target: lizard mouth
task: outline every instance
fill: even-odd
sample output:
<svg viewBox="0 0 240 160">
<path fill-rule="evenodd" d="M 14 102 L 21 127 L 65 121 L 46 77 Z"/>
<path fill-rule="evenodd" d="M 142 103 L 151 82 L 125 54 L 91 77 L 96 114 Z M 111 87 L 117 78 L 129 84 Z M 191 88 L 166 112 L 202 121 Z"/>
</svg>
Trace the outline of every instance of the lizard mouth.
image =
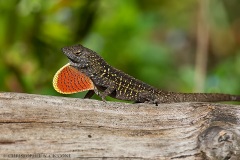
<svg viewBox="0 0 240 160">
<path fill-rule="evenodd" d="M 70 64 L 75 64 L 79 62 L 77 61 L 78 59 L 79 58 L 71 54 L 64 52 L 65 56 L 66 55 L 70 62 Z"/>
<path fill-rule="evenodd" d="M 78 63 L 74 58 L 68 57 L 68 58 L 71 64 L 72 63 L 75 64 L 73 63 Z"/>
<path fill-rule="evenodd" d="M 79 64 L 79 62 L 73 57 L 68 57 L 69 61 L 71 66 L 73 66 L 77 67 Z"/>
<path fill-rule="evenodd" d="M 62 48 L 62 52 L 66 55 L 70 62 L 70 64 L 73 63 L 74 64 L 75 63 L 79 63 L 77 61 L 77 57 L 75 56 L 66 49 L 68 48 Z"/>
</svg>

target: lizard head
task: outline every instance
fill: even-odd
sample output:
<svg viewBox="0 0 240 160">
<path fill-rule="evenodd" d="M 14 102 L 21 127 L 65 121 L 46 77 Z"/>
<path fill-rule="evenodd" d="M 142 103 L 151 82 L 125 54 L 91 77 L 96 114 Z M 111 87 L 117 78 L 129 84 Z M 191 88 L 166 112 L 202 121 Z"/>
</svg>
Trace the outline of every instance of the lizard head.
<svg viewBox="0 0 240 160">
<path fill-rule="evenodd" d="M 79 44 L 77 45 L 75 45 L 62 48 L 63 53 L 67 56 L 70 61 L 70 64 L 73 66 L 83 68 L 90 66 L 91 66 L 91 64 L 94 60 L 99 59 L 99 56 L 93 51 Z"/>
</svg>

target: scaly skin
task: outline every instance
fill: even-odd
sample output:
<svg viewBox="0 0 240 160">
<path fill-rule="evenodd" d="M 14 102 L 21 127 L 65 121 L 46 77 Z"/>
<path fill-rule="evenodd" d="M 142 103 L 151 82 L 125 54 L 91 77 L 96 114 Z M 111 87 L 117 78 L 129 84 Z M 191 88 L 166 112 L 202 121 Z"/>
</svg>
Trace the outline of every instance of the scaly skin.
<svg viewBox="0 0 240 160">
<path fill-rule="evenodd" d="M 64 47 L 62 50 L 64 54 L 68 57 L 70 61 L 70 65 L 88 76 L 92 81 L 95 87 L 94 91 L 89 91 L 85 97 L 89 98 L 95 93 L 101 97 L 105 101 L 105 96 L 110 96 L 114 98 L 122 100 L 126 100 L 144 103 L 144 102 L 157 104 L 162 103 L 187 102 L 206 102 L 229 101 L 240 101 L 240 96 L 227 94 L 213 93 L 181 93 L 169 92 L 157 89 L 111 66 L 101 57 L 95 52 L 81 45 L 73 45 L 75 46 Z"/>
</svg>

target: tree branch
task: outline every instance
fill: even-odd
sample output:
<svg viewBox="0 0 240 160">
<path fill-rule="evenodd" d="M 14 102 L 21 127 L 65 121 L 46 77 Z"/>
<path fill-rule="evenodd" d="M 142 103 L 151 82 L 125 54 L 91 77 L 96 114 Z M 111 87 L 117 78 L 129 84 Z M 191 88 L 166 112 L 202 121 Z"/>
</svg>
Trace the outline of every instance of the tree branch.
<svg viewBox="0 0 240 160">
<path fill-rule="evenodd" d="M 199 103 L 186 103 L 162 104 L 158 106 L 147 104 L 133 104 L 110 102 L 105 103 L 101 101 L 93 100 L 36 95 L 31 94 L 9 93 L 0 93 L 0 156 L 11 158 L 12 154 L 44 154 L 40 156 L 53 155 L 68 155 L 72 158 L 97 157 L 101 158 L 105 157 L 114 158 L 127 157 L 143 159 L 214 159 L 230 157 L 235 158 L 240 156 L 239 124 L 240 120 L 240 107 L 236 105 Z"/>
</svg>

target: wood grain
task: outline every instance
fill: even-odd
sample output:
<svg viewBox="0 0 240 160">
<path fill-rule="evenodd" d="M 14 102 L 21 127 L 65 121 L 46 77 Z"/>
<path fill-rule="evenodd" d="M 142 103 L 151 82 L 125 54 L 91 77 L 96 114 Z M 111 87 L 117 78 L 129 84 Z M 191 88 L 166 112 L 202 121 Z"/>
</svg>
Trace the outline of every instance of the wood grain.
<svg viewBox="0 0 240 160">
<path fill-rule="evenodd" d="M 100 159 L 104 158 L 113 159 L 127 158 L 130 159 L 175 159 L 179 160 L 202 159 L 240 159 L 240 105 L 201 103 L 184 103 L 162 104 L 158 106 L 147 104 L 134 104 L 111 102 L 105 102 L 94 100 L 58 97 L 18 93 L 0 93 L 0 159 L 5 158 L 7 159 L 20 154 L 26 158 L 32 159 L 28 156 L 46 156 L 64 159 L 77 158 L 81 158 L 85 159 L 89 158 Z"/>
</svg>

